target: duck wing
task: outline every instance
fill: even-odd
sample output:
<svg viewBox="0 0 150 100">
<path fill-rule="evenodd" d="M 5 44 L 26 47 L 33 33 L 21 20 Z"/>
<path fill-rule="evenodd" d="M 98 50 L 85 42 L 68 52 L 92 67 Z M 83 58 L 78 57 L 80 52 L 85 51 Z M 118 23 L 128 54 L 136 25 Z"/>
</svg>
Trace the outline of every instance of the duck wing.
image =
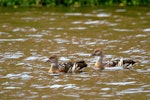
<svg viewBox="0 0 150 100">
<path fill-rule="evenodd" d="M 136 63 L 136 62 L 132 60 L 126 59 L 127 60 L 123 60 L 123 67 L 126 69 L 132 69 L 134 64 Z"/>
<path fill-rule="evenodd" d="M 71 72 L 78 72 L 85 67 L 87 67 L 87 63 L 86 65 L 85 61 L 81 60 L 76 60 L 78 61 L 70 62 L 65 62 L 59 63 L 59 70 L 62 72 L 66 72 L 64 73 Z"/>
<path fill-rule="evenodd" d="M 77 67 L 79 67 L 79 70 L 84 68 L 88 66 L 87 65 L 85 61 L 83 60 L 80 60 L 73 62 L 77 64 Z"/>
<path fill-rule="evenodd" d="M 123 60 L 121 66 L 123 66 L 123 68 L 128 69 L 132 67 L 133 67 L 133 66 L 136 62 L 132 60 L 128 59 L 124 59 L 120 58 L 122 59 L 113 59 L 109 61 L 109 62 L 104 64 L 104 66 L 109 67 L 114 67 L 118 66 L 121 61 L 122 60 Z"/>
<path fill-rule="evenodd" d="M 63 63 L 59 63 L 59 69 L 62 73 L 63 72 L 67 73 L 68 71 L 68 70 L 72 69 L 72 68 L 74 64 L 73 62 L 61 62 Z"/>
</svg>

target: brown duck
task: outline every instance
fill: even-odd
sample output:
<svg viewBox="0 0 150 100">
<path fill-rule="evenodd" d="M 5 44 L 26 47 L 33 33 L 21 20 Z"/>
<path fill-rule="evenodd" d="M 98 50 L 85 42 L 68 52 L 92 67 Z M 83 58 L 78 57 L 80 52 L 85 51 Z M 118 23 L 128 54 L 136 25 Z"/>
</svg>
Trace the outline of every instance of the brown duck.
<svg viewBox="0 0 150 100">
<path fill-rule="evenodd" d="M 100 69 L 102 69 L 110 67 L 122 67 L 124 69 L 131 69 L 136 62 L 132 60 L 128 59 L 122 59 L 124 58 L 117 59 L 113 59 L 111 60 L 107 63 L 103 63 L 104 54 L 102 49 L 100 48 L 96 48 L 98 49 L 95 49 L 91 55 L 92 56 L 97 56 L 97 61 L 95 63 L 95 68 Z"/>
<path fill-rule="evenodd" d="M 50 62 L 51 64 L 51 66 L 48 72 L 50 73 L 54 73 L 61 72 L 68 73 L 77 72 L 81 72 L 83 68 L 87 67 L 87 63 L 86 65 L 85 61 L 81 60 L 72 62 L 63 62 L 59 63 L 58 61 L 58 57 L 55 55 L 51 55 L 53 56 L 50 56 L 48 60 L 45 62 Z"/>
</svg>

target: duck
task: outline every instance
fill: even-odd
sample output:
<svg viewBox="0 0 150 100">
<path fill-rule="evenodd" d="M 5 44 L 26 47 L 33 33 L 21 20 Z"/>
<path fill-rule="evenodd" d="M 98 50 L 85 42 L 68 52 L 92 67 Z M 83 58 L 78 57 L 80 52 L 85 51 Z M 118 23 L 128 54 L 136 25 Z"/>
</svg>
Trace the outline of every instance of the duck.
<svg viewBox="0 0 150 100">
<path fill-rule="evenodd" d="M 110 69 L 108 68 L 118 67 L 122 69 L 129 69 L 133 68 L 133 66 L 136 62 L 130 59 L 126 59 L 120 58 L 121 59 L 118 58 L 112 59 L 109 61 L 105 63 L 103 61 L 104 56 L 104 52 L 103 52 L 102 48 L 96 48 L 92 53 L 90 56 L 97 56 L 97 60 L 96 60 L 94 68 L 99 70 L 108 69 L 106 68 Z"/>
<path fill-rule="evenodd" d="M 58 57 L 55 55 L 51 55 L 48 59 L 47 61 L 46 59 L 46 62 L 50 62 L 51 64 L 50 68 L 48 72 L 51 73 L 57 73 L 61 72 L 66 73 L 73 73 L 82 72 L 82 69 L 86 67 L 87 67 L 87 65 L 84 60 L 78 60 L 71 62 L 72 61 L 64 62 L 60 62 L 58 61 Z"/>
</svg>

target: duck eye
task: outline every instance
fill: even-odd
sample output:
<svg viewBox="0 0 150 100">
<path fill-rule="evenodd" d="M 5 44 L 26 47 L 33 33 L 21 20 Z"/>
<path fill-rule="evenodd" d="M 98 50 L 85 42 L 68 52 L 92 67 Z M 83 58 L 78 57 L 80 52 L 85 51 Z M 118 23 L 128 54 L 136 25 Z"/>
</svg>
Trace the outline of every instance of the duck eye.
<svg viewBox="0 0 150 100">
<path fill-rule="evenodd" d="M 99 50 L 96 50 L 95 53 L 99 52 Z"/>
</svg>

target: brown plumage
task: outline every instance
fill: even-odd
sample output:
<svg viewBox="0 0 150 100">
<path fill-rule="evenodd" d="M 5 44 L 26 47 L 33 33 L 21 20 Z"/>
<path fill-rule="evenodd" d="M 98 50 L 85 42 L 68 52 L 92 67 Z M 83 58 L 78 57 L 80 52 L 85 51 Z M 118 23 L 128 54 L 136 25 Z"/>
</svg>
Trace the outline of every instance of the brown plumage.
<svg viewBox="0 0 150 100">
<path fill-rule="evenodd" d="M 117 59 L 113 59 L 111 60 L 107 63 L 103 63 L 103 59 L 104 55 L 103 50 L 100 48 L 96 48 L 98 49 L 95 49 L 91 55 L 92 56 L 97 56 L 98 58 L 96 62 L 95 63 L 95 68 L 104 69 L 106 67 L 118 67 L 119 66 L 124 68 L 125 69 L 129 69 L 133 67 L 133 66 L 136 62 L 132 60 L 128 59 L 122 59 L 124 58 Z"/>
<path fill-rule="evenodd" d="M 74 72 L 81 72 L 82 69 L 88 66 L 87 65 L 85 62 L 86 61 L 80 60 L 72 62 L 68 61 L 70 62 L 63 62 L 59 63 L 58 61 L 58 57 L 56 55 L 52 55 L 52 57 L 51 55 L 47 61 L 48 62 L 52 63 L 51 64 L 51 66 L 49 70 L 50 73 L 55 72 L 53 73 L 58 72 L 65 72 L 66 73 L 71 72 L 69 73 Z"/>
</svg>

